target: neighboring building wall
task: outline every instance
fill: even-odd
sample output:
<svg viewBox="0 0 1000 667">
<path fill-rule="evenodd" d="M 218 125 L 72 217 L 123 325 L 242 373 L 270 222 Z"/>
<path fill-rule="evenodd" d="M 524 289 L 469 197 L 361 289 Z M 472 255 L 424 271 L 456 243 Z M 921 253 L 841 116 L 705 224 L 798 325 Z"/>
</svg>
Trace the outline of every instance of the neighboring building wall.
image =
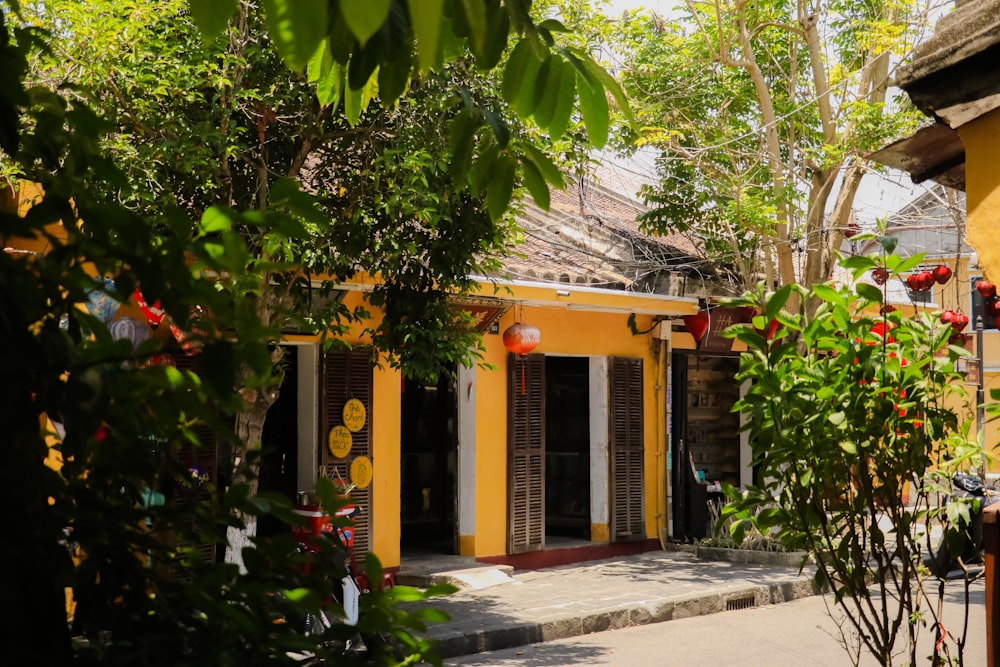
<svg viewBox="0 0 1000 667">
<path fill-rule="evenodd" d="M 997 239 L 997 222 L 1000 218 L 1000 171 L 996 166 L 997 156 L 1000 152 L 1000 109 L 996 109 L 958 128 L 966 153 L 967 234 L 970 244 L 976 248 L 979 264 L 986 279 L 996 284 L 1000 283 L 1000 243 Z M 1000 389 L 1000 333 L 992 331 L 984 334 L 984 349 L 986 388 L 986 400 L 990 402 L 989 389 Z M 995 448 L 1000 442 L 1000 429 L 995 421 L 987 426 L 987 444 Z M 994 462 L 989 468 L 995 472 L 1000 471 L 1000 463 Z"/>
</svg>

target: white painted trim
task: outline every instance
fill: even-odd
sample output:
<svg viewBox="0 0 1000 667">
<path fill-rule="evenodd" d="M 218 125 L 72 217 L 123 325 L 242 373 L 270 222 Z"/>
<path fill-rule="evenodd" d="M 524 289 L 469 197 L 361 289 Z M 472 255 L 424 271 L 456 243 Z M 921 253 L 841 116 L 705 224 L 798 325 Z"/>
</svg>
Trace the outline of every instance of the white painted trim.
<svg viewBox="0 0 1000 667">
<path fill-rule="evenodd" d="M 319 345 L 298 345 L 293 349 L 297 356 L 298 370 L 296 387 L 298 411 L 297 416 L 298 435 L 297 452 L 297 491 L 314 491 L 319 464 L 319 424 L 320 390 L 319 383 L 321 354 Z"/>
<path fill-rule="evenodd" d="M 456 506 L 458 532 L 459 536 L 475 536 L 476 524 L 475 519 L 476 455 L 476 368 L 460 366 L 458 370 L 456 391 L 458 407 L 458 422 L 457 487 L 456 492 L 458 499 Z"/>
<path fill-rule="evenodd" d="M 753 484 L 753 471 L 752 462 L 753 458 L 752 449 L 749 442 L 749 433 L 745 428 L 748 419 L 745 412 L 740 412 L 739 416 L 741 430 L 740 434 L 739 455 L 740 485 L 744 488 Z M 750 380 L 745 380 L 741 385 L 739 391 L 740 399 L 744 398 L 751 386 Z"/>
<path fill-rule="evenodd" d="M 610 474 L 609 455 L 609 415 L 608 358 L 603 356 L 591 356 L 589 364 L 589 392 L 590 450 L 590 512 L 592 525 L 609 523 L 609 478 Z"/>
</svg>

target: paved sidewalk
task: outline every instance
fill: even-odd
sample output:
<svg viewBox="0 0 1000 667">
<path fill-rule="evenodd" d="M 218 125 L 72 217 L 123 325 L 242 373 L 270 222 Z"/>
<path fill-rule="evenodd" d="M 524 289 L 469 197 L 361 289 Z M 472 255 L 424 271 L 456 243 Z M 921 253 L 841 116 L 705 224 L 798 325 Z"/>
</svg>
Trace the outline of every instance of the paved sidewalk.
<svg viewBox="0 0 1000 667">
<path fill-rule="evenodd" d="M 811 567 L 800 573 L 795 567 L 767 566 L 698 560 L 692 553 L 655 551 L 627 557 L 581 563 L 540 570 L 515 572 L 512 582 L 478 589 L 467 589 L 443 598 L 435 598 L 423 604 L 448 612 L 451 622 L 430 625 L 426 636 L 439 642 L 439 654 L 445 658 L 582 635 L 599 631 L 659 622 L 783 602 L 815 594 Z"/>
</svg>

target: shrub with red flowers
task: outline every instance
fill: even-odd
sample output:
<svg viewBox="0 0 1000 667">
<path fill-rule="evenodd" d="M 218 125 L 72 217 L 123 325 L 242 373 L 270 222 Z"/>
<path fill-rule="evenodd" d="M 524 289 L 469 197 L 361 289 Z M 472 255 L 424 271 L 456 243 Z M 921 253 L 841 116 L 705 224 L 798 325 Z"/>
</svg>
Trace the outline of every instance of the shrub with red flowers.
<svg viewBox="0 0 1000 667">
<path fill-rule="evenodd" d="M 731 502 L 722 512 L 736 538 L 751 526 L 763 533 L 778 533 L 787 547 L 811 552 L 818 568 L 817 580 L 831 587 L 836 601 L 849 619 L 848 628 L 856 643 L 887 665 L 902 651 L 916 664 L 916 638 L 925 624 L 939 634 L 939 609 L 932 599 L 939 583 L 922 563 L 933 546 L 928 537 L 932 525 L 968 512 L 968 506 L 947 511 L 937 501 L 953 469 L 977 468 L 983 451 L 968 438 L 970 424 L 956 410 L 973 415 L 955 360 L 967 352 L 948 343 L 955 329 L 929 313 L 907 316 L 900 310 L 888 312 L 882 289 L 858 280 L 875 268 L 884 268 L 893 278 L 908 274 L 923 258 L 853 256 L 841 262 L 854 279 L 851 284 L 821 283 L 810 290 L 790 285 L 770 295 L 760 288 L 731 302 L 733 306 L 755 307 L 759 313 L 752 324 L 731 326 L 727 334 L 747 344 L 737 381 L 749 381 L 749 389 L 734 408 L 744 414 L 759 483 L 743 490 L 727 489 Z M 936 636 L 935 659 L 950 650 L 961 654 L 963 643 L 956 626 L 947 625 L 952 634 Z M 793 290 L 801 292 L 801 301 L 818 300 L 819 306 L 811 316 L 784 311 Z M 758 330 L 774 318 L 782 325 L 773 339 L 762 336 Z"/>
</svg>

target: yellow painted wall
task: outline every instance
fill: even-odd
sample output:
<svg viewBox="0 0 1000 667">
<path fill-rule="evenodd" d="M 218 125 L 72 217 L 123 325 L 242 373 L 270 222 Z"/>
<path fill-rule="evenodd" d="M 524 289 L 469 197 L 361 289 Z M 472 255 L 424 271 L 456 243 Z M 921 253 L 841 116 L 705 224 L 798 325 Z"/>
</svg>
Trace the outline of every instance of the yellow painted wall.
<svg viewBox="0 0 1000 667">
<path fill-rule="evenodd" d="M 657 465 L 658 437 L 656 415 L 656 362 L 651 352 L 651 334 L 632 335 L 627 324 L 628 314 L 586 312 L 553 307 L 525 307 L 511 309 L 499 321 L 500 332 L 515 323 L 516 319 L 540 328 L 541 342 L 534 352 L 548 355 L 615 356 L 642 358 L 644 367 L 644 416 L 646 537 L 656 537 Z M 508 351 L 503 347 L 501 334 L 487 335 L 483 339 L 487 349 L 485 360 L 497 367 L 494 371 L 477 370 L 476 443 L 476 532 L 474 543 L 464 540 L 463 545 L 472 548 L 474 556 L 493 556 L 507 553 L 507 401 Z M 643 331 L 651 327 L 651 316 L 636 316 L 636 329 Z"/>
<path fill-rule="evenodd" d="M 386 566 L 398 566 L 400 562 L 400 485 L 401 457 L 400 453 L 401 431 L 401 375 L 397 370 L 376 368 L 374 372 L 372 418 L 371 424 L 373 473 L 372 516 L 373 550 Z"/>
<path fill-rule="evenodd" d="M 996 166 L 996 157 L 1000 151 L 1000 109 L 992 111 L 957 129 L 966 150 L 967 237 L 970 244 L 975 248 L 987 279 L 1000 285 L 1000 245 L 997 241 L 996 223 L 1000 218 L 1000 171 Z"/>
<path fill-rule="evenodd" d="M 969 244 L 975 248 L 984 278 L 996 284 L 1000 284 L 1000 243 L 997 236 L 997 223 L 1000 219 L 1000 171 L 996 167 L 996 157 L 1000 151 L 1000 108 L 990 112 L 957 129 L 965 147 L 967 212 L 966 217 L 966 233 Z M 989 402 L 989 391 L 1000 387 L 1000 374 L 989 369 L 1000 369 L 1000 332 L 985 332 L 983 349 L 985 372 L 985 399 Z M 1000 438 L 1000 429 L 996 422 L 986 423 L 986 445 L 996 451 Z M 989 466 L 992 471 L 1000 471 L 1000 464 L 994 462 Z"/>
</svg>

